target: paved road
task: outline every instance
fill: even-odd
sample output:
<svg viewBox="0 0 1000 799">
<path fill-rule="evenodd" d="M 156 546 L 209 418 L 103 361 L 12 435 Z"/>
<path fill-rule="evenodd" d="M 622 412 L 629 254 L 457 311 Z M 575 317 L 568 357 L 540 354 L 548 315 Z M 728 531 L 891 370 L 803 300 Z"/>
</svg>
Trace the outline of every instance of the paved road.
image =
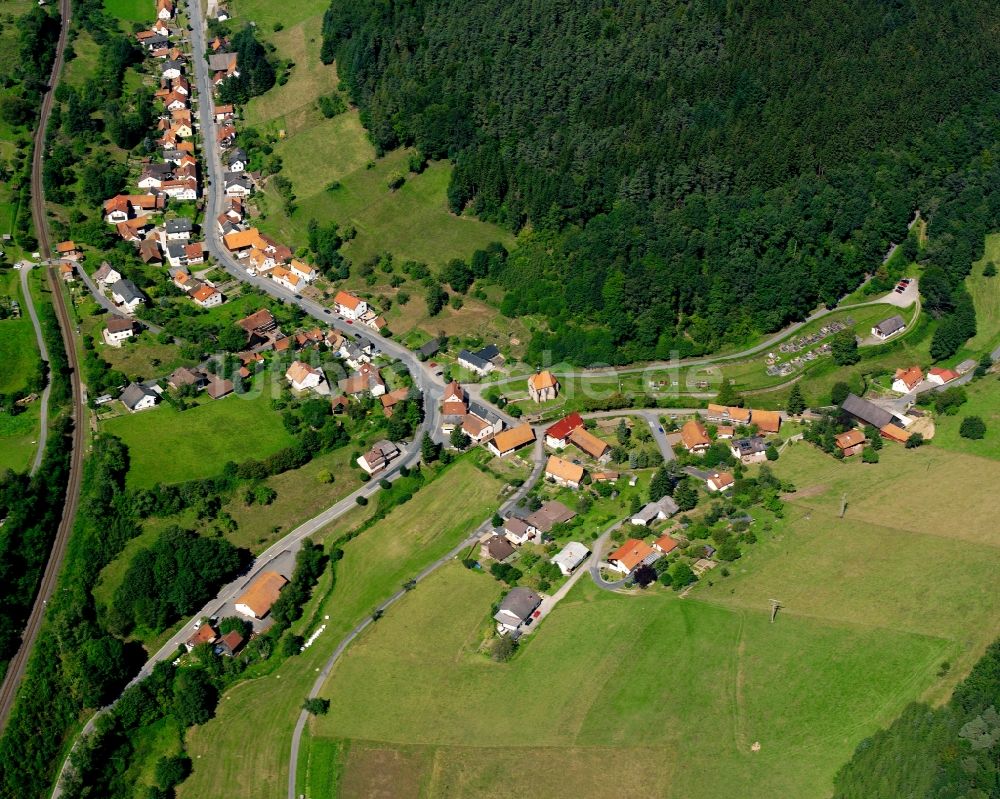
<svg viewBox="0 0 1000 799">
<path fill-rule="evenodd" d="M 42 331 L 30 291 L 28 276 L 34 264 L 27 261 L 22 261 L 19 269 L 22 292 L 35 333 L 37 343 L 46 374 L 46 383 L 40 399 L 40 428 L 35 455 L 29 473 L 34 476 L 40 466 L 44 455 L 48 432 L 48 408 L 51 383 L 51 374 L 49 370 L 49 357 Z"/>
<path fill-rule="evenodd" d="M 608 581 L 603 578 L 600 572 L 602 563 L 603 551 L 612 533 L 623 524 L 625 520 L 620 520 L 611 525 L 594 543 L 589 568 L 590 575 L 595 585 L 604 590 L 615 591 L 625 586 L 630 581 L 628 577 L 613 581 Z"/>
<path fill-rule="evenodd" d="M 52 267 L 48 271 L 48 279 L 53 291 L 53 301 L 67 354 L 73 399 L 74 426 L 67 488 L 62 517 L 55 535 L 40 585 L 17 652 L 11 660 L 0 689 L 0 730 L 6 724 L 43 618 L 46 605 L 54 589 L 73 525 L 79 497 L 85 441 L 84 437 L 86 414 L 84 387 L 80 380 L 80 370 L 72 334 L 71 322 L 63 297 L 62 289 Z M 42 162 L 44 155 L 45 135 L 54 99 L 54 93 L 62 68 L 71 14 L 70 0 L 60 0 L 60 31 L 48 87 L 43 96 L 34 141 L 31 178 L 32 212 L 40 252 L 45 258 L 51 254 L 42 175 Z"/>
<path fill-rule="evenodd" d="M 604 367 L 585 369 L 573 369 L 565 370 L 553 367 L 556 374 L 562 378 L 580 378 L 608 376 L 702 366 L 741 360 L 768 350 L 805 326 L 832 313 L 886 303 L 897 304 L 900 296 L 890 292 L 886 295 L 873 300 L 828 308 L 824 307 L 810 314 L 806 319 L 789 325 L 755 346 L 731 354 L 684 359 L 673 361 L 653 361 L 642 365 L 623 367 Z M 502 377 L 482 385 L 483 389 L 526 379 L 530 373 L 526 372 L 521 374 Z M 920 309 L 918 304 L 917 315 Z"/>
<path fill-rule="evenodd" d="M 89 290 L 98 304 L 112 314 L 119 316 L 125 316 L 121 309 L 118 308 L 109 297 L 102 293 L 91 277 L 86 272 L 82 265 L 78 265 L 77 271 L 82 281 Z M 158 333 L 162 332 L 162 328 L 149 322 L 143 320 L 133 316 L 134 320 L 154 333 Z"/>
<path fill-rule="evenodd" d="M 337 661 L 351 644 L 374 620 L 369 616 L 357 624 L 337 645 L 320 672 L 309 693 L 309 698 L 317 697 Z M 497 511 L 501 516 L 516 507 L 540 478 L 545 464 L 543 440 L 538 437 L 532 450 L 533 469 L 529 477 Z M 492 528 L 492 513 L 471 535 L 449 552 L 422 570 L 414 579 L 418 583 L 460 554 Z M 297 767 L 302 734 L 309 715 L 303 709 L 296 723 L 290 749 L 288 795 L 289 799 L 296 799 Z M 408 592 L 402 588 L 374 609 L 383 612 L 401 599 Z"/>
</svg>

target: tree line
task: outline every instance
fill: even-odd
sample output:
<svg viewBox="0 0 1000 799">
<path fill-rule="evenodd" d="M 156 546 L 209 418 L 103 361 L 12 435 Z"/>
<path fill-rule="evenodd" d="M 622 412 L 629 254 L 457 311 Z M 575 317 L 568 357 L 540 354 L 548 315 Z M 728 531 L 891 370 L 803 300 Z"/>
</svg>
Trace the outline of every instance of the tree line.
<svg viewBox="0 0 1000 799">
<path fill-rule="evenodd" d="M 522 0 L 461 5 L 457 0 L 417 0 L 404 4 L 334 0 L 324 18 L 323 60 L 333 61 L 379 151 L 412 144 L 427 158 L 451 158 L 455 165 L 448 191 L 450 207 L 530 233 L 492 279 L 508 291 L 500 309 L 509 315 L 539 314 L 547 318 L 549 331 L 535 337 L 529 356 L 613 364 L 646 358 L 699 354 L 802 318 L 819 303 L 833 303 L 879 266 L 890 243 L 901 241 L 917 207 L 929 221 L 928 266 L 942 271 L 959 314 L 946 307 L 931 309 L 942 318 L 938 358 L 972 328 L 960 281 L 983 249 L 982 233 L 1000 223 L 996 161 L 1000 44 L 992 34 L 993 4 L 980 0 L 927 9 L 910 0 L 878 0 L 669 4 L 644 0 L 621 7 L 566 3 L 558 11 Z"/>
</svg>

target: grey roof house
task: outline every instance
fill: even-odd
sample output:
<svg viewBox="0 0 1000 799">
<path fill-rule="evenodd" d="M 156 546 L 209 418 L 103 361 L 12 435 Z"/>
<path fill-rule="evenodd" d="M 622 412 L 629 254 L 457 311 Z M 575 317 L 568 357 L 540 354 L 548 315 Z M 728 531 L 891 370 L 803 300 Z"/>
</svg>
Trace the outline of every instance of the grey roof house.
<svg viewBox="0 0 1000 799">
<path fill-rule="evenodd" d="M 906 326 L 905 321 L 901 316 L 897 314 L 879 323 L 872 328 L 872 335 L 882 339 L 887 338 L 905 329 Z"/>
<path fill-rule="evenodd" d="M 193 230 L 193 225 L 190 219 L 184 218 L 176 218 L 167 220 L 165 227 L 168 237 L 174 236 L 179 237 L 184 234 L 190 234 Z"/>
<path fill-rule="evenodd" d="M 517 631 L 531 616 L 541 603 L 542 597 L 532 590 L 524 587 L 515 587 L 503 599 L 494 618 L 498 624 L 498 631 L 504 634 Z"/>
<path fill-rule="evenodd" d="M 891 412 L 857 396 L 851 392 L 840 406 L 844 412 L 865 423 L 870 424 L 879 429 L 892 422 L 895 418 Z"/>
<path fill-rule="evenodd" d="M 151 389 L 136 383 L 130 383 L 121 394 L 120 399 L 129 411 L 135 412 L 151 408 L 158 402 L 159 396 Z"/>
<path fill-rule="evenodd" d="M 671 517 L 679 511 L 679 507 L 671 496 L 665 496 L 659 500 L 649 503 L 630 518 L 631 523 L 645 526 L 653 522 Z"/>
</svg>

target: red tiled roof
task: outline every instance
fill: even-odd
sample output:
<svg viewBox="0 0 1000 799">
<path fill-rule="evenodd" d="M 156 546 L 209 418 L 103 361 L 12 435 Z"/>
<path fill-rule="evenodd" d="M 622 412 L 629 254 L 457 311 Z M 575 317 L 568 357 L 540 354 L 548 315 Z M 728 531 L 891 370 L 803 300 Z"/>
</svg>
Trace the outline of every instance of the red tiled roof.
<svg viewBox="0 0 1000 799">
<path fill-rule="evenodd" d="M 582 427 L 584 422 L 579 413 L 573 412 L 551 426 L 545 431 L 545 435 L 554 439 L 563 440 L 569 435 L 571 431 L 578 427 Z"/>
</svg>

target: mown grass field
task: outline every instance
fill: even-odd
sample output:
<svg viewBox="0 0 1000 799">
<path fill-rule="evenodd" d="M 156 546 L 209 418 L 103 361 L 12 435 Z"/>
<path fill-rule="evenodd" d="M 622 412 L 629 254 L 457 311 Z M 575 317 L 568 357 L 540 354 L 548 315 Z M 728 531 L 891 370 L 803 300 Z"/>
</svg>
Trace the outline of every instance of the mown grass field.
<svg viewBox="0 0 1000 799">
<path fill-rule="evenodd" d="M 1000 478 L 1000 464 L 933 446 L 911 451 L 887 444 L 877 465 L 838 461 L 805 444 L 795 444 L 771 467 L 800 490 L 787 504 L 785 517 L 749 548 L 727 578 L 716 572 L 683 601 L 659 589 L 629 597 L 606 594 L 582 580 L 509 665 L 496 665 L 476 652 L 497 592 L 494 580 L 453 566 L 439 572 L 350 648 L 331 675 L 322 695 L 332 700 L 329 715 L 312 719 L 299 790 L 309 796 L 381 795 L 388 773 L 396 777 L 394 797 L 606 796 L 608 763 L 616 763 L 616 786 L 634 794 L 694 799 L 716 797 L 828 796 L 833 775 L 862 738 L 892 719 L 909 700 L 943 698 L 1000 629 L 1000 598 L 983 593 L 1000 569 L 1000 542 L 991 495 L 977 488 Z M 767 622 L 771 597 L 783 603 L 776 624 Z M 392 702 L 370 703 L 371 695 L 392 696 Z M 690 767 L 701 760 L 713 764 L 708 770 Z M 938 674 L 945 661 L 952 665 L 946 677 Z M 506 768 L 514 751 L 518 768 Z"/>
<path fill-rule="evenodd" d="M 935 447 L 1000 460 L 1000 381 L 996 374 L 991 374 L 964 387 L 969 401 L 960 407 L 954 416 L 935 416 L 935 432 L 933 443 Z M 980 440 L 973 440 L 960 437 L 959 432 L 962 420 L 968 416 L 979 416 L 985 422 L 987 430 L 984 438 Z"/>
<path fill-rule="evenodd" d="M 146 22 L 153 22 L 156 4 L 151 4 L 146 0 L 104 0 L 104 8 L 109 14 L 125 22 L 139 21 Z"/>
<path fill-rule="evenodd" d="M 0 473 L 8 468 L 21 472 L 29 466 L 36 452 L 40 417 L 40 404 L 32 403 L 24 412 L 14 417 L 7 414 L 0 414 Z"/>
<path fill-rule="evenodd" d="M 234 0 L 230 6 L 235 18 L 241 22 L 252 22 L 264 30 L 273 30 L 274 24 L 278 23 L 288 28 L 310 18 L 321 19 L 329 4 L 323 0 L 297 0 L 293 3 L 275 3 L 271 0 Z M 315 35 L 319 37 L 319 26 L 314 27 Z"/>
<path fill-rule="evenodd" d="M 826 772 L 850 752 L 854 735 L 898 711 L 904 700 L 898 687 L 916 671 L 924 683 L 947 644 L 924 636 L 821 625 L 800 617 L 772 627 L 764 610 L 741 612 L 653 592 L 636 598 L 605 594 L 583 580 L 513 662 L 498 666 L 475 652 L 497 591 L 495 580 L 450 565 L 349 650 L 332 674 L 324 694 L 332 700 L 330 714 L 312 721 L 313 740 L 348 738 L 365 743 L 348 751 L 339 796 L 373 795 L 382 759 L 371 752 L 410 754 L 410 774 L 398 796 L 605 796 L 608 764 L 616 763 L 615 786 L 627 794 L 650 796 L 821 796 Z M 393 697 L 362 713 L 366 693 Z M 517 769 L 498 767 L 515 751 Z M 712 762 L 711 769 L 691 769 L 691 762 Z M 753 742 L 761 741 L 761 753 L 750 752 Z"/>
<path fill-rule="evenodd" d="M 22 309 L 22 317 L 15 319 L 0 320 L 0 393 L 6 393 L 22 389 L 26 384 L 27 376 L 36 370 L 39 356 L 33 328 L 24 301 L 19 299 Z"/>
<path fill-rule="evenodd" d="M 132 487 L 149 487 L 157 483 L 168 483 L 209 476 L 220 472 L 226 461 L 240 462 L 252 458 L 262 458 L 294 442 L 283 426 L 279 414 L 271 409 L 269 393 L 233 395 L 180 412 L 165 402 L 153 409 L 133 414 L 123 411 L 123 415 L 103 422 L 105 431 L 120 437 L 129 448 L 131 462 L 127 483 Z"/>
<path fill-rule="evenodd" d="M 247 799 L 269 799 L 284 794 L 287 781 L 287 762 L 292 730 L 302 702 L 315 677 L 339 639 L 376 606 L 422 569 L 462 540 L 499 505 L 500 482 L 465 459 L 450 467 L 444 474 L 344 547 L 345 553 L 337 568 L 337 579 L 332 591 L 329 572 L 321 579 L 303 619 L 328 617 L 326 630 L 310 649 L 286 662 L 276 674 L 239 685 L 223 696 L 215 719 L 189 732 L 186 745 L 195 765 L 193 775 L 177 789 L 180 799 L 236 794 Z M 354 519 L 339 519 L 326 534 L 331 538 L 353 528 L 363 514 L 356 510 Z"/>
</svg>

